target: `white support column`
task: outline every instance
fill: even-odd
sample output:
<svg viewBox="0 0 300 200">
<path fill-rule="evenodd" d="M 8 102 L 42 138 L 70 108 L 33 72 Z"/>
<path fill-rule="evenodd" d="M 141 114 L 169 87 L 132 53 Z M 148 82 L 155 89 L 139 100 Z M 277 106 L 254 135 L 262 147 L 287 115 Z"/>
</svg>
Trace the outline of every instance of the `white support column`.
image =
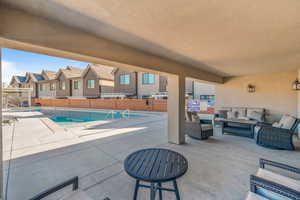
<svg viewBox="0 0 300 200">
<path fill-rule="evenodd" d="M 168 111 L 168 140 L 170 143 L 181 144 L 185 143 L 184 125 L 185 121 L 185 76 L 169 75 L 168 78 L 168 107 L 167 105 Z"/>
<path fill-rule="evenodd" d="M 28 106 L 31 107 L 31 91 L 29 89 L 28 94 Z"/>
<path fill-rule="evenodd" d="M 299 91 L 295 91 L 297 92 L 297 105 L 298 109 L 297 110 L 298 118 L 300 118 L 300 92 Z M 298 135 L 299 139 L 300 137 L 300 128 L 299 124 L 297 129 Z M 299 81 L 300 79 L 300 68 L 297 72 L 297 75 Z"/>
<path fill-rule="evenodd" d="M 0 88 L 0 103 L 1 107 L 0 112 L 0 118 L 1 122 L 0 129 L 0 162 L 1 160 L 0 165 L 0 200 L 4 199 L 3 194 L 3 151 L 2 132 L 2 105 L 3 107 L 2 100 L 2 86 L 3 88 L 2 79 L 2 61 L 2 50 L 0 46 L 0 81 L 1 85 Z"/>
</svg>

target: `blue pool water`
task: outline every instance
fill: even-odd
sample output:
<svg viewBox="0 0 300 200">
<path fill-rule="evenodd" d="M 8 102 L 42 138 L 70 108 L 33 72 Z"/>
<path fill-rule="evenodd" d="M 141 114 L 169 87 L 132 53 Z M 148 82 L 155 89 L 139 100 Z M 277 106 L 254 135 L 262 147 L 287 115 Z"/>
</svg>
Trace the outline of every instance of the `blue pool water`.
<svg viewBox="0 0 300 200">
<path fill-rule="evenodd" d="M 40 109 L 28 110 L 29 111 L 35 111 L 40 112 L 49 117 L 50 119 L 59 124 L 64 125 L 79 123 L 96 121 L 100 120 L 104 120 L 119 119 L 131 117 L 138 117 L 143 116 L 142 114 L 132 113 L 124 113 L 120 111 L 96 111 L 98 112 L 90 111 L 82 111 L 64 110 L 48 109 L 38 108 Z"/>
</svg>

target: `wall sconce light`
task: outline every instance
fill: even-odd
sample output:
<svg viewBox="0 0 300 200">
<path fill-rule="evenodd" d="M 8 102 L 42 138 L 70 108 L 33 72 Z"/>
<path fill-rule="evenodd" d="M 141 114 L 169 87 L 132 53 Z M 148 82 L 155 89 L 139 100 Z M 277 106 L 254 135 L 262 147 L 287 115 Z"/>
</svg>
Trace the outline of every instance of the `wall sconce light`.
<svg viewBox="0 0 300 200">
<path fill-rule="evenodd" d="M 247 88 L 249 93 L 254 93 L 256 89 L 257 88 L 253 85 L 252 84 L 248 84 Z"/>
<path fill-rule="evenodd" d="M 297 90 L 296 91 L 300 90 L 300 83 L 297 77 L 296 79 L 293 83 L 292 86 L 293 90 Z"/>
</svg>

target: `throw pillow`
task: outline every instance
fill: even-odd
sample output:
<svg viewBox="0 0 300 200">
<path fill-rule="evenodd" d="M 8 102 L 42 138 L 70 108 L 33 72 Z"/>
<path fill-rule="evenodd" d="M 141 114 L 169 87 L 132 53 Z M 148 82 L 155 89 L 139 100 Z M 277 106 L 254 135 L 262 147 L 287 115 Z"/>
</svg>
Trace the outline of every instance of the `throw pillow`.
<svg viewBox="0 0 300 200">
<path fill-rule="evenodd" d="M 277 128 L 281 128 L 282 125 L 278 122 L 274 122 L 272 125 L 272 126 Z"/>
<path fill-rule="evenodd" d="M 280 121 L 279 123 L 281 124 L 281 128 L 287 129 L 291 129 L 293 126 L 296 120 L 296 118 L 292 116 L 288 115 L 284 115 Z"/>
<path fill-rule="evenodd" d="M 251 113 L 249 117 L 249 119 L 255 120 L 259 122 L 262 122 L 263 120 L 263 113 L 261 112 L 254 111 L 252 112 Z"/>
<path fill-rule="evenodd" d="M 252 112 L 259 112 L 263 114 L 263 118 L 264 120 L 265 110 L 266 109 L 260 108 L 247 108 L 247 116 L 249 119 L 252 115 Z"/>
<path fill-rule="evenodd" d="M 229 111 L 227 114 L 228 119 L 233 119 L 237 118 L 237 114 L 239 114 L 237 112 Z"/>
<path fill-rule="evenodd" d="M 232 111 L 237 113 L 236 119 L 237 118 L 242 117 L 246 117 L 246 108 L 232 108 Z"/>
<path fill-rule="evenodd" d="M 228 110 L 219 110 L 219 118 L 222 118 L 227 119 L 228 115 L 227 117 Z"/>
</svg>

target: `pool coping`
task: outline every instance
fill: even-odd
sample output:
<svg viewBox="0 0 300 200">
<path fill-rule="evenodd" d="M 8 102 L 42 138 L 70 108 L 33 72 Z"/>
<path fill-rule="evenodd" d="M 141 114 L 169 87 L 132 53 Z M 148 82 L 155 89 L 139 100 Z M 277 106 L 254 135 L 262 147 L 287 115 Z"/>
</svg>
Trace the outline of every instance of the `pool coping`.
<svg viewBox="0 0 300 200">
<path fill-rule="evenodd" d="M 68 129 L 73 128 L 77 128 L 84 127 L 86 128 L 90 126 L 97 125 L 104 125 L 111 122 L 121 120 L 119 119 L 101 120 L 97 120 L 88 122 L 84 122 L 69 124 L 65 124 L 63 125 L 56 122 L 46 115 L 38 111 L 30 110 L 33 109 L 39 109 L 37 108 L 44 109 L 50 109 L 68 111 L 78 111 L 99 112 L 103 112 L 112 111 L 121 112 L 125 110 L 102 109 L 79 108 L 61 107 L 56 107 L 36 106 L 31 106 L 33 107 L 29 107 L 22 109 L 24 110 L 14 110 L 20 112 L 25 111 L 23 112 L 39 113 L 40 117 L 39 118 L 44 125 L 52 131 L 50 132 L 56 133 L 54 132 L 68 131 Z M 154 117 L 158 115 L 160 115 L 166 112 L 160 112 L 134 111 L 130 110 L 130 113 L 136 114 L 140 114 L 142 115 L 137 117 Z M 127 120 L 135 119 L 129 117 Z M 15 111 L 10 111 L 13 112 Z"/>
</svg>

